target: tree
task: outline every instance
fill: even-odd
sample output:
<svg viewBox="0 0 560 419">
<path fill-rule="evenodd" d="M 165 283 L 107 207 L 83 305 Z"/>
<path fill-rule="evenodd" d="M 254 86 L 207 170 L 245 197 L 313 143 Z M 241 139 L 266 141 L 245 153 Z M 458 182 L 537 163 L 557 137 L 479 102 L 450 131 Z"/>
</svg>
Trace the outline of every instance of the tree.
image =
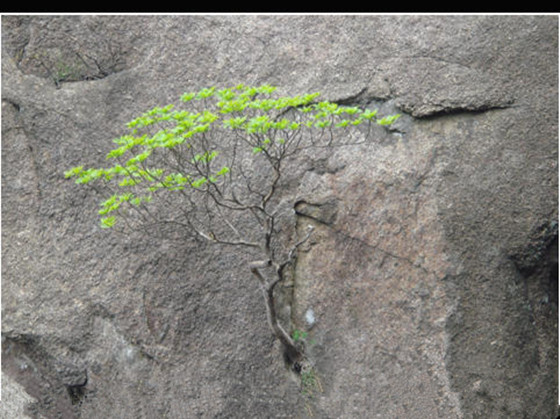
<svg viewBox="0 0 560 419">
<path fill-rule="evenodd" d="M 249 269 L 258 280 L 264 299 L 271 331 L 282 344 L 288 361 L 297 372 L 305 358 L 304 347 L 281 326 L 275 307 L 274 290 L 285 278 L 299 247 L 309 239 L 313 229 L 308 230 L 304 237 L 287 237 L 279 232 L 280 218 L 286 216 L 279 191 L 287 162 L 306 149 L 334 147 L 362 143 L 368 140 L 372 125 L 391 125 L 400 115 L 377 118 L 377 111 L 317 100 L 319 93 L 286 97 L 275 95 L 276 88 L 268 85 L 256 87 L 240 85 L 220 90 L 214 87 L 182 95 L 180 108 L 174 105 L 153 108 L 127 124 L 128 133 L 114 140 L 117 146 L 105 156 L 113 163 L 107 168 L 75 167 L 65 172 L 66 178 L 75 178 L 75 183 L 101 186 L 108 196 L 99 209 L 101 227 L 129 231 L 141 230 L 145 234 L 185 237 L 247 250 L 258 259 L 250 264 Z M 355 133 L 359 126 L 363 132 Z"/>
</svg>

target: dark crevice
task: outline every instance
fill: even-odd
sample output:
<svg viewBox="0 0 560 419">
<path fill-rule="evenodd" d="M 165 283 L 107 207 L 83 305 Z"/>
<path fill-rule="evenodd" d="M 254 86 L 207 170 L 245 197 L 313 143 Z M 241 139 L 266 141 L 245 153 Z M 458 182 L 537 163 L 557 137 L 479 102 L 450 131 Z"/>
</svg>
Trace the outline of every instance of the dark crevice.
<svg viewBox="0 0 560 419">
<path fill-rule="evenodd" d="M 515 249 L 511 253 L 510 258 L 514 263 L 519 272 L 525 277 L 529 277 L 545 265 L 550 268 L 551 265 L 558 266 L 558 257 L 557 253 L 558 247 L 558 225 L 557 221 L 542 224 L 532 232 L 524 247 Z"/>
<path fill-rule="evenodd" d="M 490 104 L 481 106 L 469 106 L 469 104 L 457 106 L 444 106 L 440 109 L 432 111 L 427 111 L 424 113 L 419 113 L 414 110 L 413 107 L 401 107 L 402 112 L 406 113 L 415 119 L 428 121 L 447 116 L 462 115 L 479 115 L 490 111 L 507 109 L 514 107 L 513 102 L 509 102 L 507 103 L 494 105 Z"/>
<path fill-rule="evenodd" d="M 432 110 L 418 110 L 418 104 L 412 103 L 399 103 L 399 96 L 393 93 L 385 97 L 379 97 L 369 94 L 367 88 L 364 88 L 357 93 L 344 98 L 332 100 L 332 102 L 342 106 L 352 106 L 365 107 L 378 106 L 391 103 L 401 112 L 415 119 L 424 120 L 430 120 L 446 116 L 465 114 L 482 114 L 494 110 L 500 110 L 515 107 L 513 99 L 493 103 L 473 104 L 468 103 L 453 105 L 448 105 L 435 103 L 431 105 Z M 396 131 L 396 127 L 393 126 L 391 130 Z"/>
<path fill-rule="evenodd" d="M 59 356 L 51 353 L 44 345 L 43 338 L 37 335 L 9 332 L 2 334 L 2 364 L 3 372 L 7 374 L 15 381 L 22 385 L 26 393 L 36 400 L 26 407 L 27 413 L 32 417 L 39 417 L 38 412 L 49 417 L 76 417 L 78 405 L 84 400 L 86 394 L 87 372 L 84 368 L 71 362 L 61 360 Z"/>
<path fill-rule="evenodd" d="M 120 29 L 119 17 L 104 19 L 84 19 L 78 16 L 72 19 L 56 17 L 30 18 L 12 17 L 3 22 L 8 29 L 5 39 L 3 38 L 5 50 L 12 58 L 17 67 L 23 74 L 32 75 L 50 80 L 59 88 L 65 83 L 72 82 L 98 80 L 132 67 L 132 62 L 136 57 L 136 51 L 133 45 L 135 40 L 131 34 L 124 37 Z M 58 32 L 49 30 L 50 26 L 57 28 L 65 33 L 64 39 L 58 38 Z"/>
<path fill-rule="evenodd" d="M 19 113 L 21 111 L 21 107 L 19 103 L 17 103 L 14 101 L 10 99 L 3 98 L 2 101 L 3 101 L 8 104 L 12 106 L 13 107 L 15 111 Z"/>
<path fill-rule="evenodd" d="M 71 401 L 72 405 L 81 405 L 86 397 L 87 399 L 86 391 L 86 387 L 88 379 L 87 374 L 86 370 L 85 381 L 80 384 L 70 385 L 66 385 L 66 388 Z"/>
<path fill-rule="evenodd" d="M 341 106 L 354 106 L 370 102 L 372 98 L 367 97 L 366 92 L 367 94 L 367 88 L 364 87 L 357 93 L 344 98 L 333 100 L 332 102 L 337 104 Z"/>
<path fill-rule="evenodd" d="M 296 215 L 308 218 L 326 226 L 331 226 L 335 223 L 337 216 L 337 205 L 338 207 L 337 200 L 333 199 L 320 203 L 310 203 L 304 200 L 300 200 L 295 203 L 294 208 Z"/>
</svg>

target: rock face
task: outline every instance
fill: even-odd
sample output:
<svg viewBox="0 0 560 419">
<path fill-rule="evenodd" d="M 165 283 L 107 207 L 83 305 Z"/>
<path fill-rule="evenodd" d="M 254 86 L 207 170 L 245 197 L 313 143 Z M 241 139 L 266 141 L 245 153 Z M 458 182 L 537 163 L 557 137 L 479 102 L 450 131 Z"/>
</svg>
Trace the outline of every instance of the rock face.
<svg viewBox="0 0 560 419">
<path fill-rule="evenodd" d="M 318 16 L 3 16 L 2 31 L 2 417 L 59 418 L 249 418 L 314 417 L 327 418 L 556 418 L 558 414 L 558 212 L 558 19 L 554 16 Z M 148 108 L 174 102 L 183 92 L 211 85 L 239 84 L 271 83 L 288 94 L 322 91 L 324 98 L 352 104 L 373 104 L 383 111 L 404 114 L 391 131 L 377 131 L 370 145 L 341 149 L 295 164 L 283 198 L 294 207 L 296 228 L 315 227 L 313 238 L 299 251 L 293 279 L 278 296 L 287 324 L 308 333 L 308 347 L 320 384 L 310 396 L 284 367 L 279 350 L 268 329 L 261 297 L 242 255 L 213 248 L 114 236 L 97 227 L 98 196 L 64 179 L 63 171 L 78 163 L 102 164 L 112 138 L 121 134 L 124 124 Z"/>
</svg>

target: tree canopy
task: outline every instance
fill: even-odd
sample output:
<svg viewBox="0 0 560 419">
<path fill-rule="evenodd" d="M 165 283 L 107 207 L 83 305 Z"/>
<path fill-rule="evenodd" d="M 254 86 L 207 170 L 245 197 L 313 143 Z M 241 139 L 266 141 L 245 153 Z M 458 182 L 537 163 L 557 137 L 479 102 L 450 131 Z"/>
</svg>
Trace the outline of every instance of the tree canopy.
<svg viewBox="0 0 560 419">
<path fill-rule="evenodd" d="M 102 228 L 113 228 L 121 222 L 128 226 L 157 224 L 183 228 L 195 235 L 218 242 L 256 245 L 234 226 L 235 219 L 225 214 L 230 212 L 249 211 L 261 222 L 266 222 L 269 201 L 274 195 L 284 161 L 305 148 L 339 146 L 357 141 L 348 132 L 353 126 L 391 125 L 400 115 L 394 115 L 378 118 L 377 111 L 353 106 L 342 106 L 332 102 L 319 100 L 319 93 L 290 96 L 276 95 L 277 88 L 269 85 L 253 86 L 240 85 L 221 89 L 213 87 L 183 94 L 178 105 L 172 104 L 155 107 L 129 122 L 126 133 L 112 141 L 117 145 L 105 155 L 110 165 L 103 167 L 86 168 L 77 165 L 64 173 L 78 184 L 101 183 L 109 193 L 98 208 Z M 150 207 L 153 201 L 159 201 L 165 205 L 156 209 Z M 263 170 L 254 169 L 255 164 L 264 166 Z"/>
</svg>

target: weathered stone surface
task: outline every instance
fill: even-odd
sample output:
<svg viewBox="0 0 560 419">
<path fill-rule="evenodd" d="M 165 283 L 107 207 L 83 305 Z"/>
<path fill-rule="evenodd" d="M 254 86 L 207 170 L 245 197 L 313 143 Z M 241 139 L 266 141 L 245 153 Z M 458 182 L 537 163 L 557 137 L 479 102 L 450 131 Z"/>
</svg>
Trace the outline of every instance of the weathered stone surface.
<svg viewBox="0 0 560 419">
<path fill-rule="evenodd" d="M 558 386 L 557 210 L 558 194 L 558 19 L 554 16 L 320 16 L 3 16 L 2 22 L 2 352 L 3 398 L 0 417 L 61 417 L 184 418 L 207 417 L 306 417 L 309 409 L 320 418 L 409 417 L 450 418 L 557 418 Z M 308 399 L 287 370 L 267 327 L 262 299 L 247 269 L 247 257 L 226 249 L 112 236 L 97 227 L 97 196 L 64 179 L 63 171 L 76 164 L 102 164 L 111 138 L 119 135 L 125 123 L 147 108 L 173 102 L 185 91 L 216 84 L 271 83 L 289 94 L 320 90 L 327 99 L 378 106 L 381 112 L 400 112 L 404 115 L 392 129 L 375 131 L 370 145 L 340 149 L 295 162 L 285 183 L 283 205 L 295 213 L 291 226 L 301 231 L 313 224 L 314 236 L 299 252 L 293 280 L 279 294 L 283 319 L 308 333 L 308 349 L 323 388 Z"/>
</svg>

